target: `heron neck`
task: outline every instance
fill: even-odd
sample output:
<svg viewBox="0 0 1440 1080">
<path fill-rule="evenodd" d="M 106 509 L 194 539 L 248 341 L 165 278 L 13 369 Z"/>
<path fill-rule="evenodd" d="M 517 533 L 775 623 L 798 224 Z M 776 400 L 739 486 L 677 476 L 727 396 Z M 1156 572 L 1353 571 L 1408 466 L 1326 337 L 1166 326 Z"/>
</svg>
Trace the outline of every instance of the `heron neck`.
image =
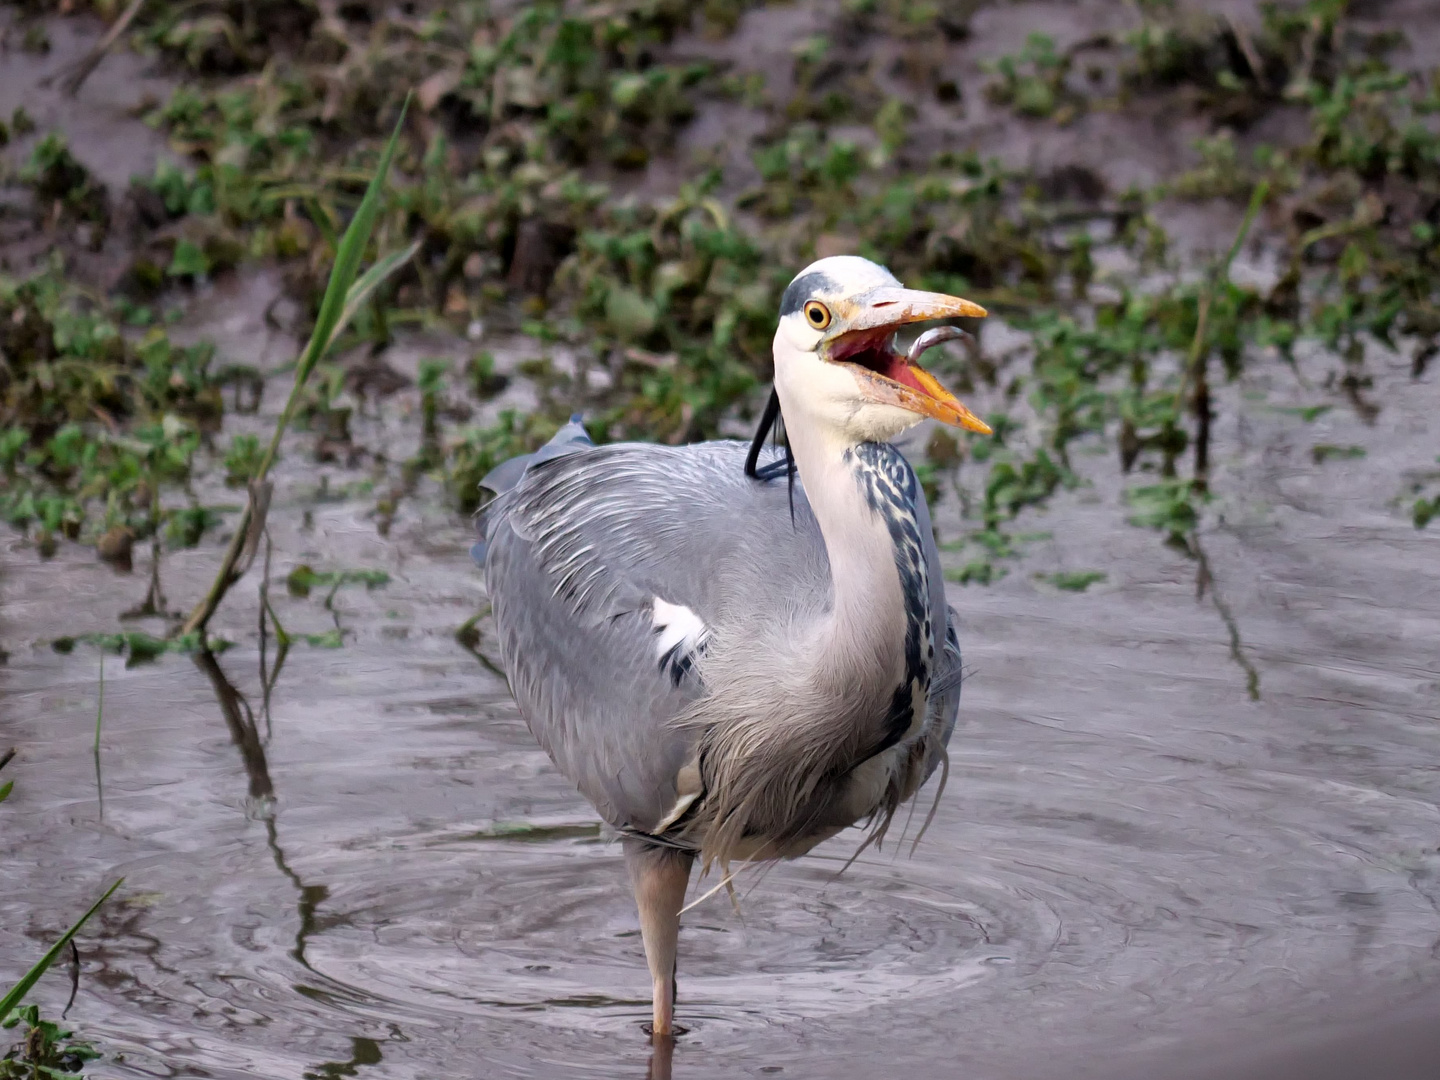
<svg viewBox="0 0 1440 1080">
<path fill-rule="evenodd" d="M 897 563 L 897 548 L 888 516 L 905 509 L 877 503 L 874 457 L 894 453 L 887 445 L 849 441 L 798 418 L 799 424 L 787 417 L 787 436 L 806 495 L 824 540 L 831 572 L 832 607 L 819 627 L 815 653 L 815 678 L 847 696 L 861 690 L 881 690 L 887 695 L 904 679 L 907 620 L 906 594 Z"/>
</svg>

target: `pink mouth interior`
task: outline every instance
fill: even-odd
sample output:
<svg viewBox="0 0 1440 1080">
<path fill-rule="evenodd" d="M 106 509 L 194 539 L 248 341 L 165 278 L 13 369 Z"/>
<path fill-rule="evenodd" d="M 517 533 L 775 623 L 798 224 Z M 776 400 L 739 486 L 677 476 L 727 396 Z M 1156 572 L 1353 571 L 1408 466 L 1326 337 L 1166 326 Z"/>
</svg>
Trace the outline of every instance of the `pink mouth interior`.
<svg viewBox="0 0 1440 1080">
<path fill-rule="evenodd" d="M 859 331 L 846 334 L 836 340 L 830 351 L 832 361 L 855 364 L 893 381 L 907 386 L 929 397 L 929 392 L 921 385 L 904 356 L 896 353 L 892 345 L 893 331 L 884 327 L 874 331 Z"/>
</svg>

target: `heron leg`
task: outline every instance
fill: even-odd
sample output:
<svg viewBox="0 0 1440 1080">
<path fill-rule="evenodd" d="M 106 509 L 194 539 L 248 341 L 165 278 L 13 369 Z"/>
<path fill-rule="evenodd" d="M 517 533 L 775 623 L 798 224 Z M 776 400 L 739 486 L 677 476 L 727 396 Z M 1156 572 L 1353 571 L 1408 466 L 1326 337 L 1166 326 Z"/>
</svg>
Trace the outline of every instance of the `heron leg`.
<svg viewBox="0 0 1440 1080">
<path fill-rule="evenodd" d="M 636 899 L 643 942 L 653 986 L 653 1016 L 652 1037 L 669 1038 L 674 1032 L 673 1015 L 676 992 L 676 959 L 681 910 L 694 858 L 692 853 L 651 844 L 634 837 L 626 837 L 623 842 L 625 857 Z"/>
</svg>

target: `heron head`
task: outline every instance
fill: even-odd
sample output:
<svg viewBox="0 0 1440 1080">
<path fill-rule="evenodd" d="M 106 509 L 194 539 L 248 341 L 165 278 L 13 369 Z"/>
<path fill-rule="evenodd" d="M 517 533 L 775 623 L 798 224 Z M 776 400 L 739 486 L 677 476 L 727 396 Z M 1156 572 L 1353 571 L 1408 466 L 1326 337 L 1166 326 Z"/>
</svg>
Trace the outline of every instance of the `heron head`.
<svg viewBox="0 0 1440 1080">
<path fill-rule="evenodd" d="M 884 441 L 926 418 L 988 434 L 991 429 L 917 363 L 895 348 L 895 334 L 902 326 L 929 320 L 986 316 L 985 308 L 966 300 L 943 294 L 906 289 L 887 269 L 857 256 L 834 256 L 812 263 L 794 278 L 783 294 L 774 345 L 776 387 L 787 415 L 802 412 L 858 441 Z"/>
</svg>

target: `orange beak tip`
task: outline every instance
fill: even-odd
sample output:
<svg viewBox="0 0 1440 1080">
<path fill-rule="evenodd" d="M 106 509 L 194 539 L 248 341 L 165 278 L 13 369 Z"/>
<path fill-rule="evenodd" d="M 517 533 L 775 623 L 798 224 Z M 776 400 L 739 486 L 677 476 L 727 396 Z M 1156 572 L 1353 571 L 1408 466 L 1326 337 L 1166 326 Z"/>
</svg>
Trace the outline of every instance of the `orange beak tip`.
<svg viewBox="0 0 1440 1080">
<path fill-rule="evenodd" d="M 913 363 L 910 367 L 910 374 L 923 389 L 928 399 L 923 410 L 924 414 L 952 426 L 958 426 L 983 434 L 992 434 L 992 429 L 976 416 L 931 374 Z"/>
</svg>

